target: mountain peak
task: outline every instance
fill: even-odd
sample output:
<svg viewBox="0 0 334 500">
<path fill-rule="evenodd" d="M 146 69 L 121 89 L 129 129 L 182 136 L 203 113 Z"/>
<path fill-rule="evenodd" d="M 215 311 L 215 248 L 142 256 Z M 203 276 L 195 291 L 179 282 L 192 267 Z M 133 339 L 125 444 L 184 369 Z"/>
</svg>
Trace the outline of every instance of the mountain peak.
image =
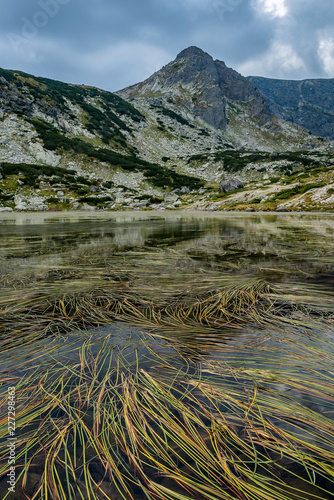
<svg viewBox="0 0 334 500">
<path fill-rule="evenodd" d="M 226 106 L 230 100 L 248 107 L 249 115 L 261 125 L 271 120 L 271 115 L 267 103 L 255 86 L 234 70 L 226 66 L 224 62 L 213 59 L 208 53 L 195 46 L 190 46 L 179 53 L 176 58 L 143 82 L 122 90 L 118 94 L 124 98 L 139 98 L 150 99 L 156 104 L 155 99 L 159 99 L 160 104 L 161 99 L 165 99 L 164 105 L 168 107 L 173 102 L 178 111 L 182 109 L 186 114 L 191 114 L 196 118 L 217 129 L 224 130 L 228 124 L 227 110 Z"/>
<path fill-rule="evenodd" d="M 186 58 L 197 57 L 206 57 L 212 59 L 212 57 L 207 53 L 201 49 L 195 46 L 191 46 L 183 50 L 177 55 L 176 59 Z"/>
</svg>

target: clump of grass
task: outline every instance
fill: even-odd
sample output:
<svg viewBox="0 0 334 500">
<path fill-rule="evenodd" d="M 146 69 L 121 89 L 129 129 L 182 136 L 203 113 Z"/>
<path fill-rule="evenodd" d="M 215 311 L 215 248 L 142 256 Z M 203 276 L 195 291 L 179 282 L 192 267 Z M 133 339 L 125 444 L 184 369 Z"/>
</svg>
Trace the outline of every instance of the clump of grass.
<svg viewBox="0 0 334 500">
<path fill-rule="evenodd" d="M 113 199 L 112 197 L 108 195 L 104 196 L 99 196 L 99 197 L 90 195 L 92 196 L 84 196 L 79 198 L 78 201 L 79 202 L 85 202 L 92 206 L 101 206 L 106 203 L 113 201 Z"/>
<path fill-rule="evenodd" d="M 173 326 L 200 328 L 204 325 L 210 328 L 234 327 L 243 324 L 267 325 L 273 323 L 278 325 L 289 317 L 298 309 L 304 311 L 302 307 L 296 306 L 296 298 L 285 299 L 283 289 L 275 288 L 263 281 L 257 280 L 236 285 L 225 285 L 222 289 L 205 291 L 198 294 L 183 292 L 171 295 L 164 301 L 160 296 L 150 301 L 122 283 L 104 282 L 104 286 L 92 287 L 93 283 L 85 282 L 86 290 L 61 293 L 62 289 L 66 288 L 66 281 L 48 289 L 48 294 L 32 289 L 29 294 L 24 289 L 20 292 L 16 290 L 1 300 L 0 330 L 5 333 L 0 340 L 3 349 L 13 347 L 25 337 L 30 340 L 61 332 L 70 332 L 78 328 L 87 328 L 107 324 L 114 319 L 140 324 L 147 327 L 167 327 Z M 305 310 L 306 320 L 314 311 L 310 308 Z M 15 333 L 8 337 L 8 332 L 12 331 L 15 321 Z M 318 315 L 317 309 L 314 313 Z"/>
</svg>

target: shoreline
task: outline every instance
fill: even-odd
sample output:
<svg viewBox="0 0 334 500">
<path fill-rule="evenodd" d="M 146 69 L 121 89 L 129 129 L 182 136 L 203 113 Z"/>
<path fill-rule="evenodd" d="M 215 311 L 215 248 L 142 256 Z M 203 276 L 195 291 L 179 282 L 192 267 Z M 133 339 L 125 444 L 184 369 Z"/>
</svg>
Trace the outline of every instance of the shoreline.
<svg viewBox="0 0 334 500">
<path fill-rule="evenodd" d="M 88 210 L 81 209 L 73 210 L 0 210 L 0 217 L 5 214 L 44 214 L 77 214 L 75 213 L 86 214 L 121 213 L 179 213 L 189 212 L 204 213 L 213 213 L 217 214 L 226 213 L 247 214 L 251 215 L 258 214 L 334 214 L 334 210 L 330 209 L 306 210 L 258 210 L 238 209 L 240 210 L 232 209 L 216 209 L 218 210 L 193 208 L 178 208 L 152 209 L 148 208 L 144 209 L 128 209 L 124 208 L 120 209 Z"/>
</svg>

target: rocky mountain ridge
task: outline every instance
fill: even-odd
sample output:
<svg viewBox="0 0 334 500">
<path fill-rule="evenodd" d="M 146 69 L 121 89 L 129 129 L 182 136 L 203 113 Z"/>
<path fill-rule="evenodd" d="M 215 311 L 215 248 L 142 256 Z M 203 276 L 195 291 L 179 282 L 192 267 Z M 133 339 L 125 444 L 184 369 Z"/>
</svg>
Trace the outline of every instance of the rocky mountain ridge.
<svg viewBox="0 0 334 500">
<path fill-rule="evenodd" d="M 250 113 L 253 118 L 258 120 L 263 125 L 271 120 L 271 114 L 268 104 L 256 87 L 235 71 L 227 67 L 224 62 L 213 59 L 209 54 L 196 47 L 189 47 L 178 54 L 176 59 L 155 73 L 145 81 L 117 92 L 119 96 L 128 99 L 142 97 L 152 98 L 161 96 L 190 113 L 201 121 L 212 126 L 217 129 L 222 130 L 226 128 L 228 120 L 226 106 L 228 99 L 248 104 L 250 108 Z"/>
<path fill-rule="evenodd" d="M 145 81 L 114 94 L 92 87 L 68 84 L 15 71 L 0 70 L 0 211 L 11 210 L 108 209 L 183 208 L 223 209 L 248 207 L 249 200 L 265 198 L 249 196 L 248 191 L 260 190 L 259 183 L 269 182 L 279 192 L 285 188 L 277 182 L 299 174 L 300 189 L 312 190 L 313 172 L 327 185 L 331 180 L 333 143 L 309 134 L 304 128 L 285 122 L 271 114 L 268 104 L 254 84 L 196 47 L 190 47 L 179 54 L 176 59 Z M 246 185 L 241 194 L 218 193 L 219 181 L 235 175 Z M 276 197 L 268 196 L 264 210 L 277 207 Z M 330 208 L 332 202 L 326 202 L 325 207 Z"/>
<path fill-rule="evenodd" d="M 281 80 L 258 77 L 248 77 L 248 81 L 252 82 L 259 90 L 268 103 L 272 113 L 284 120 L 301 125 L 316 135 L 329 138 L 334 140 L 334 79 L 309 79 L 297 81 L 291 80 Z"/>
<path fill-rule="evenodd" d="M 257 149 L 270 151 L 296 149 L 310 149 L 321 146 L 318 140 L 302 127 L 285 121 L 272 114 L 266 100 L 254 84 L 221 61 L 215 60 L 207 53 L 196 47 L 189 47 L 178 54 L 175 60 L 169 63 L 146 80 L 116 92 L 116 94 L 125 99 L 144 114 L 154 127 L 154 122 L 162 127 L 161 119 L 174 118 L 174 131 L 176 122 L 189 125 L 193 130 L 188 129 L 188 134 L 184 134 L 184 126 L 176 143 L 170 143 L 169 152 L 166 146 L 166 137 L 161 137 L 155 132 L 153 141 L 168 157 L 170 152 L 179 151 L 183 139 L 187 139 L 190 131 L 193 138 L 192 147 L 203 150 L 206 148 L 217 149 L 227 144 L 235 148 Z M 144 132 L 150 150 L 153 140 Z M 212 141 L 203 141 L 203 136 L 211 137 Z M 201 132 L 197 138 L 196 132 Z"/>
</svg>

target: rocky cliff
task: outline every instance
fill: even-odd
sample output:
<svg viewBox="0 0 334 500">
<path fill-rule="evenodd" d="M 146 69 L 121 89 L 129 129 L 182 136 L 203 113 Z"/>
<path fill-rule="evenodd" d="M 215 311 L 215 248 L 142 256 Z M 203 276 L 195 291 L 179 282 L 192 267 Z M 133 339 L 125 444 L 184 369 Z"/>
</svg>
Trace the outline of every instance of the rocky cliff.
<svg viewBox="0 0 334 500">
<path fill-rule="evenodd" d="M 281 80 L 258 77 L 248 77 L 248 81 L 252 82 L 259 90 L 268 102 L 271 112 L 277 116 L 287 121 L 301 125 L 316 135 L 329 138 L 334 139 L 334 79 L 309 79 L 300 81 L 286 80 Z"/>
</svg>

